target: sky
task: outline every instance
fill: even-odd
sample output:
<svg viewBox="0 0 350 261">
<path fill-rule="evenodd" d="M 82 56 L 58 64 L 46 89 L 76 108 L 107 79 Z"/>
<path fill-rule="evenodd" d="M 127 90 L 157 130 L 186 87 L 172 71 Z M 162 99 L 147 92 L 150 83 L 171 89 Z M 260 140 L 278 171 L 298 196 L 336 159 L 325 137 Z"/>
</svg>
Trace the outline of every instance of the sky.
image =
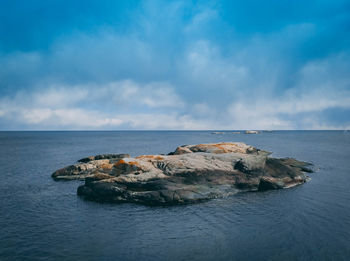
<svg viewBox="0 0 350 261">
<path fill-rule="evenodd" d="M 78 0 L 74 1 L 50 0 L 0 0 L 0 130 L 170 130 L 311 129 L 350 129 L 350 2 L 342 0 L 294 1 L 276 0 L 184 1 Z"/>
</svg>

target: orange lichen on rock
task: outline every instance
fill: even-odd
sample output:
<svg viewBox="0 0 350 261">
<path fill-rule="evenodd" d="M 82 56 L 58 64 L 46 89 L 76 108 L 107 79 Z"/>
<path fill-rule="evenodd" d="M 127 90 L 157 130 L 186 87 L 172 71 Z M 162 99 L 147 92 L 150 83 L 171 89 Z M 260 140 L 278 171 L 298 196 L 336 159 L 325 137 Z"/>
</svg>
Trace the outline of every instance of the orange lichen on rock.
<svg viewBox="0 0 350 261">
<path fill-rule="evenodd" d="M 126 162 L 122 159 L 120 160 L 113 165 L 116 167 L 117 167 L 121 165 L 121 164 L 125 164 Z"/>
<path fill-rule="evenodd" d="M 139 164 L 137 161 L 126 161 L 122 159 L 120 160 L 113 165 L 118 168 L 119 167 L 128 165 L 133 166 L 137 166 L 138 168 Z"/>
<path fill-rule="evenodd" d="M 235 152 L 242 153 L 246 153 L 247 147 L 248 146 L 242 146 L 241 144 L 237 143 L 226 142 L 224 143 L 202 144 L 195 145 L 191 146 L 188 146 L 189 149 L 194 152 L 208 152 L 217 154 L 220 153 L 226 153 Z"/>
<path fill-rule="evenodd" d="M 114 164 L 114 167 L 113 172 L 117 175 L 121 174 L 122 173 L 126 174 L 127 173 L 132 173 L 132 172 L 141 170 L 142 167 L 140 165 L 138 161 L 137 161 L 120 160 Z"/>
<path fill-rule="evenodd" d="M 136 159 L 145 160 L 150 160 L 148 161 L 155 160 L 163 160 L 164 158 L 164 157 L 157 155 L 142 155 L 137 157 L 136 158 Z"/>
<path fill-rule="evenodd" d="M 214 144 L 213 146 L 221 151 L 218 152 L 222 153 L 226 153 L 232 151 L 232 146 L 234 145 L 226 143 L 222 143 L 220 144 Z M 237 148 L 236 145 L 235 148 Z"/>
</svg>

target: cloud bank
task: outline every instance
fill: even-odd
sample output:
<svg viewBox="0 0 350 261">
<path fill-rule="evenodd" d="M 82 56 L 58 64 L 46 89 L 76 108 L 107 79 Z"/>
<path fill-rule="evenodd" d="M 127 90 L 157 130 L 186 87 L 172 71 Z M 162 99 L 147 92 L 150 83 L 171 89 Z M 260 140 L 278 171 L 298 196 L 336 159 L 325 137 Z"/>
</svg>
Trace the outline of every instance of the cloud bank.
<svg viewBox="0 0 350 261">
<path fill-rule="evenodd" d="M 55 13 L 52 7 L 33 1 L 31 8 L 26 14 L 21 8 L 5 2 L 3 7 L 11 12 L 2 18 L 12 29 L 0 27 L 2 41 L 0 47 L 0 130 L 55 130 L 182 129 L 350 129 L 350 54 L 349 41 L 350 7 L 343 1 L 315 3 L 311 11 L 310 7 L 296 0 L 286 14 L 285 7 L 274 1 L 257 12 L 258 0 L 248 4 L 239 1 L 233 5 L 230 1 L 215 5 L 208 2 L 201 5 L 188 1 L 175 1 L 170 3 L 159 1 L 140 2 L 134 5 L 121 1 L 117 4 L 99 5 L 93 1 L 87 1 L 85 5 L 96 8 L 96 14 L 72 4 L 65 6 L 66 16 L 65 22 L 40 15 L 36 12 Z M 23 21 L 33 19 L 33 24 L 16 24 L 13 19 L 14 14 L 21 14 Z M 48 22 L 42 30 L 46 35 L 38 33 L 42 21 Z M 74 16 L 85 17 L 82 21 L 75 20 Z M 21 32 L 21 26 L 26 28 L 26 33 Z M 251 21 L 246 20 L 253 14 Z"/>
</svg>

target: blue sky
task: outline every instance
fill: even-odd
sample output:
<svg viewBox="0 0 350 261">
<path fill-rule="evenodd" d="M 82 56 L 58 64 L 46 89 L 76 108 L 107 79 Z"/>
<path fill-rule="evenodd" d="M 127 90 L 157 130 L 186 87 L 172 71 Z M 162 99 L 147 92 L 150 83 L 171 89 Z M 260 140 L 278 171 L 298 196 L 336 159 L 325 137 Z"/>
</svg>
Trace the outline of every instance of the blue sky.
<svg viewBox="0 0 350 261">
<path fill-rule="evenodd" d="M 5 0 L 0 0 L 0 130 L 101 130 L 136 129 L 350 129 L 350 2 L 341 0 L 293 1 L 207 1 L 111 1 Z"/>
</svg>

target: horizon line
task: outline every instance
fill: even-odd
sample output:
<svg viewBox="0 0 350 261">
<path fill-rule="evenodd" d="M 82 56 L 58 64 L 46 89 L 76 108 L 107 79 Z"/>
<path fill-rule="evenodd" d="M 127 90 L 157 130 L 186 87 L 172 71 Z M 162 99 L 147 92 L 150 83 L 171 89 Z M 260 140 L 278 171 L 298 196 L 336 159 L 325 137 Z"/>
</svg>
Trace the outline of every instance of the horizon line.
<svg viewBox="0 0 350 261">
<path fill-rule="evenodd" d="M 80 129 L 82 130 L 77 129 L 79 130 L 0 130 L 0 132 L 116 132 L 121 131 L 119 132 L 130 131 L 179 131 L 177 132 L 186 131 L 202 131 L 223 132 L 231 132 L 256 131 L 266 132 L 285 131 L 349 131 L 349 129 L 184 129 L 186 130 L 178 129 L 131 129 L 109 130 L 88 130 Z"/>
</svg>

